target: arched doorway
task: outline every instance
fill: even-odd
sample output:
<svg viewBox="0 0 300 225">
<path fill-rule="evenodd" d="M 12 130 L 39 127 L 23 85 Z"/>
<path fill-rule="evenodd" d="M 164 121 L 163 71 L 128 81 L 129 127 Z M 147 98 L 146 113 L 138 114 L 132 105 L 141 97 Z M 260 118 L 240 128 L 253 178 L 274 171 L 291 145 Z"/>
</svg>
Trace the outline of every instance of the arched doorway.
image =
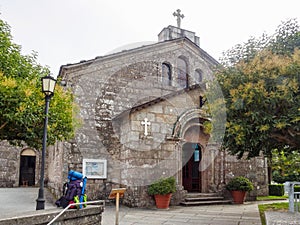
<svg viewBox="0 0 300 225">
<path fill-rule="evenodd" d="M 36 158 L 36 152 L 31 149 L 26 149 L 21 152 L 20 163 L 20 168 L 19 185 L 22 186 L 34 186 L 35 184 L 35 178 Z"/>
<path fill-rule="evenodd" d="M 209 134 L 205 132 L 204 125 L 205 121 L 209 121 L 211 118 L 206 117 L 204 112 L 200 109 L 190 109 L 181 115 L 175 124 L 173 132 L 173 136 L 179 138 L 181 143 L 180 145 L 182 168 L 180 173 L 178 177 L 182 184 L 183 188 L 189 192 L 201 192 L 205 193 L 208 192 L 208 185 L 209 185 L 207 181 L 209 172 L 207 165 L 208 160 L 210 160 L 207 149 L 207 146 L 210 136 Z"/>
<path fill-rule="evenodd" d="M 202 157 L 202 152 L 201 147 L 199 143 L 186 143 L 183 145 L 182 160 L 182 182 L 184 189 L 188 191 L 189 192 L 201 192 L 201 181 L 202 175 L 201 177 L 201 172 L 199 169 Z"/>
</svg>

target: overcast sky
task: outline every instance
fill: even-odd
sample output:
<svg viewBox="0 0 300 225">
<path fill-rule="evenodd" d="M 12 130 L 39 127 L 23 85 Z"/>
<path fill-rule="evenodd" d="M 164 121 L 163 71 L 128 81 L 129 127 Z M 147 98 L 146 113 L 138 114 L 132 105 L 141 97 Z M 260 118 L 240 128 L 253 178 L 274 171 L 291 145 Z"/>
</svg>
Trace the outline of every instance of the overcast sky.
<svg viewBox="0 0 300 225">
<path fill-rule="evenodd" d="M 172 25 L 176 26 L 176 19 L 173 15 L 174 11 L 179 8 L 185 16 L 181 24 L 181 28 L 196 32 L 200 39 L 200 47 L 218 60 L 223 52 L 231 48 L 235 45 L 247 41 L 250 36 L 259 37 L 264 31 L 271 35 L 281 22 L 291 18 L 296 18 L 300 24 L 300 0 L 294 0 L 176 0 L 0 0 L 0 7 L 1 19 L 5 20 L 11 27 L 14 42 L 22 46 L 23 53 L 28 54 L 33 51 L 38 52 L 38 63 L 48 66 L 55 77 L 58 73 L 60 66 L 70 63 L 76 63 L 82 60 L 87 60 L 104 55 L 113 50 L 122 46 L 138 42 L 157 41 L 157 35 L 165 27 Z"/>
</svg>

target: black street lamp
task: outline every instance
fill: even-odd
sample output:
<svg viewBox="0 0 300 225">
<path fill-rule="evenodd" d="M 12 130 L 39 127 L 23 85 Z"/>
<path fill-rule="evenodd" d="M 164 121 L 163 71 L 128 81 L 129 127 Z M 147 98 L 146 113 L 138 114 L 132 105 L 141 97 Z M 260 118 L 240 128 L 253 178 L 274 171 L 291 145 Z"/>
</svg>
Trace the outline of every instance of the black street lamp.
<svg viewBox="0 0 300 225">
<path fill-rule="evenodd" d="M 37 204 L 36 206 L 36 210 L 41 210 L 45 208 L 44 189 L 44 178 L 45 158 L 45 153 L 47 145 L 47 135 L 48 117 L 48 113 L 50 100 L 51 98 L 54 94 L 54 90 L 56 82 L 54 78 L 49 75 L 48 75 L 42 78 L 42 90 L 45 95 L 45 111 L 44 128 L 43 133 L 42 154 L 42 158 L 40 176 L 40 186 L 38 195 L 38 199 L 36 200 Z"/>
</svg>

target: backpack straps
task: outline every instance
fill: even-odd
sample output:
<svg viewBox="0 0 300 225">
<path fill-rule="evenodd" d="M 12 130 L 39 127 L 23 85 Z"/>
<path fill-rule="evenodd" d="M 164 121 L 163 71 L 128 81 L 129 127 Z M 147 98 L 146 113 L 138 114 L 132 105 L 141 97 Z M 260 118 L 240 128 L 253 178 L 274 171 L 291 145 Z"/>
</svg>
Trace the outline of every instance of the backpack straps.
<svg viewBox="0 0 300 225">
<path fill-rule="evenodd" d="M 84 177 L 82 181 L 82 187 L 81 191 L 80 200 L 81 203 L 85 201 L 86 201 L 86 197 L 84 196 L 85 192 L 85 189 L 87 181 L 87 177 Z M 82 205 L 80 205 L 80 208 L 82 208 Z"/>
<path fill-rule="evenodd" d="M 62 195 L 65 196 L 68 189 L 68 182 L 65 182 L 63 185 Z"/>
</svg>

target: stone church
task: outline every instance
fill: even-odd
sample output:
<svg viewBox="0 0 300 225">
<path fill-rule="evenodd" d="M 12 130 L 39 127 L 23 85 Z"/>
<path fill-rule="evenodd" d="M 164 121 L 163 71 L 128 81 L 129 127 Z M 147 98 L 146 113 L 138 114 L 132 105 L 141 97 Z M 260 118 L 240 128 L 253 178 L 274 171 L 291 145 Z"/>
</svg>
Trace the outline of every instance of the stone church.
<svg viewBox="0 0 300 225">
<path fill-rule="evenodd" d="M 205 126 L 214 119 L 207 112 L 207 101 L 205 97 L 209 82 L 213 80 L 213 70 L 219 63 L 200 47 L 200 40 L 196 33 L 180 28 L 180 23 L 176 26 L 168 26 L 159 33 L 157 42 L 71 64 L 61 66 L 58 78 L 66 89 L 71 89 L 79 109 L 78 115 L 83 125 L 77 130 L 75 138 L 67 142 L 60 142 L 47 149 L 46 174 L 47 185 L 57 196 L 61 195 L 62 184 L 67 180 L 67 174 L 70 169 L 82 172 L 88 177 L 87 192 L 90 199 L 106 199 L 112 188 L 125 187 L 126 192 L 122 203 L 134 207 L 146 207 L 153 204 L 153 200 L 147 193 L 147 185 L 162 177 L 175 176 L 178 191 L 173 195 L 172 203 L 177 204 L 183 199 L 185 194 L 190 192 L 201 193 L 215 193 L 221 196 L 227 196 L 224 186 L 232 176 L 244 175 L 254 182 L 255 188 L 249 195 L 253 198 L 258 195 L 268 194 L 267 162 L 263 157 L 247 160 L 239 160 L 220 149 L 220 143 L 213 141 Z M 14 150 L 16 177 L 11 182 L 13 186 L 24 185 L 23 181 L 29 181 L 29 185 L 38 184 L 39 168 L 39 153 L 33 149 L 24 149 Z M 31 176 L 22 174 L 24 170 L 36 171 Z M 22 166 L 22 160 L 26 155 L 27 164 Z M 2 144 L 0 152 L 6 151 Z"/>
</svg>

